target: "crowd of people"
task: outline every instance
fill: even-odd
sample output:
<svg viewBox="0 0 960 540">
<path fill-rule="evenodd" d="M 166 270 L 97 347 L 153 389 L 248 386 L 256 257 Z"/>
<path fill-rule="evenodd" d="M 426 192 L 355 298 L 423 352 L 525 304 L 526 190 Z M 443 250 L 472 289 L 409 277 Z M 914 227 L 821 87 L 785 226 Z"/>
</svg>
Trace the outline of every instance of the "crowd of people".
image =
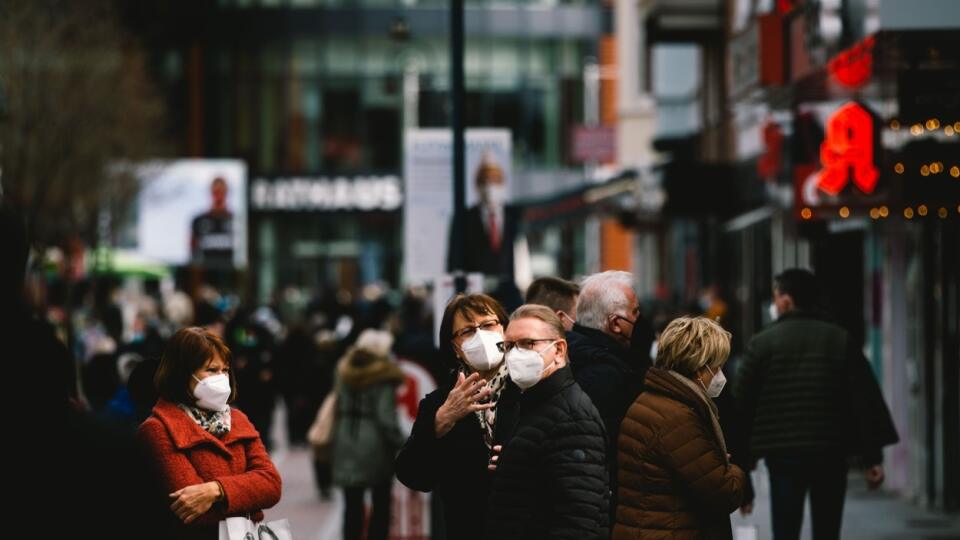
<svg viewBox="0 0 960 540">
<path fill-rule="evenodd" d="M 754 496 L 749 473 L 761 458 L 769 468 L 774 535 L 778 538 L 798 538 L 806 496 L 811 497 L 814 538 L 839 538 L 848 467 L 854 457 L 872 488 L 883 482 L 882 448 L 897 439 L 879 388 L 855 338 L 818 311 L 816 278 L 799 268 L 778 275 L 772 288 L 778 320 L 750 340 L 736 370 L 725 369 L 731 350 L 731 333 L 722 325 L 723 306 L 712 300 L 696 315 L 644 317 L 631 273 L 610 270 L 585 277 L 577 284 L 551 276 L 534 281 L 523 299 L 459 293 L 448 302 L 440 323 L 436 348 L 427 291 L 413 289 L 395 299 L 382 290 L 365 289 L 356 301 L 344 290 L 309 301 L 296 322 L 286 321 L 276 305 L 248 309 L 209 287 L 198 287 L 192 296 L 159 285 L 134 294 L 109 286 L 66 318 L 68 341 L 23 300 L 26 236 L 13 217 L 4 214 L 3 321 L 14 381 L 40 381 L 18 423 L 38 436 L 28 438 L 23 499 L 34 502 L 54 491 L 64 507 L 62 524 L 83 536 L 96 528 L 99 537 L 214 538 L 228 516 L 259 520 L 281 497 L 281 479 L 269 456 L 275 405 L 284 402 L 289 444 L 304 445 L 330 401 L 328 435 L 314 448 L 317 495 L 328 498 L 334 486 L 344 492 L 343 538 L 388 538 L 393 478 L 412 489 L 433 493 L 437 506 L 432 525 L 434 538 L 731 538 L 730 513 L 751 511 Z M 399 427 L 395 399 L 405 377 L 395 361 L 400 357 L 422 364 L 439 386 L 422 399 L 409 437 Z M 365 527 L 364 496 L 369 490 L 374 504 Z M 40 450 L 71 449 L 50 461 Z"/>
</svg>

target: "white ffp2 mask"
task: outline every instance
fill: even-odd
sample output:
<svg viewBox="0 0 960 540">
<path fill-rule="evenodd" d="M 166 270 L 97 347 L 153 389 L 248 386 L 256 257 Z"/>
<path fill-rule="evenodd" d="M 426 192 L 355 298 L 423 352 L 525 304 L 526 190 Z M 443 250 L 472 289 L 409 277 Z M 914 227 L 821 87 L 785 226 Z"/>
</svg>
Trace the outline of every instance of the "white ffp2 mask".
<svg viewBox="0 0 960 540">
<path fill-rule="evenodd" d="M 474 370 L 480 372 L 486 372 L 500 365 L 504 354 L 500 352 L 497 346 L 499 342 L 503 341 L 502 333 L 482 330 L 477 330 L 473 337 L 463 343 L 460 347 L 465 357 L 465 362 Z"/>
<path fill-rule="evenodd" d="M 722 369 L 720 369 L 714 374 L 712 368 L 711 370 L 708 365 L 707 368 L 713 375 L 710 385 L 705 389 L 708 396 L 712 398 L 717 398 L 722 391 L 727 381 Z"/>
<path fill-rule="evenodd" d="M 202 408 L 211 411 L 221 411 L 225 409 L 231 393 L 230 381 L 226 374 L 221 373 L 207 377 L 201 380 L 194 376 L 197 383 L 193 391 L 193 395 L 197 398 L 197 405 Z"/>
<path fill-rule="evenodd" d="M 508 370 L 510 377 L 513 381 L 521 390 L 525 390 L 533 386 L 540 381 L 546 368 L 544 360 L 541 353 L 556 343 L 556 341 L 544 348 L 540 352 L 524 349 L 514 348 L 506 354 L 506 361 Z"/>
<path fill-rule="evenodd" d="M 487 185 L 482 188 L 483 189 L 485 198 L 488 203 L 493 206 L 501 206 L 505 204 L 507 196 L 507 194 L 505 186 L 497 184 Z"/>
</svg>

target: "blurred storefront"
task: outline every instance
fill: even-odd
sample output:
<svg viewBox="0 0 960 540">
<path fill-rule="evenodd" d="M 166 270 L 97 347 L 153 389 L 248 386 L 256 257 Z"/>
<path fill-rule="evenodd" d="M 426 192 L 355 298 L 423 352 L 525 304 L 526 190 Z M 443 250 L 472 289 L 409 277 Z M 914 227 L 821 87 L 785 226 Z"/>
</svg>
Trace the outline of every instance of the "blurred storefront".
<svg viewBox="0 0 960 540">
<path fill-rule="evenodd" d="M 350 177 L 260 177 L 253 180 L 250 199 L 252 239 L 251 254 L 255 262 L 256 288 L 260 301 L 269 301 L 272 293 L 292 284 L 309 291 L 321 291 L 334 285 L 349 291 L 355 291 L 365 284 L 384 282 L 397 284 L 400 270 L 402 187 L 399 177 L 392 175 Z"/>
<path fill-rule="evenodd" d="M 960 508 L 960 329 L 960 262 L 960 111 L 956 97 L 960 91 L 960 4 L 939 0 L 907 3 L 881 0 L 752 2 L 748 0 L 704 0 L 690 3 L 646 2 L 639 11 L 641 74 L 657 107 L 653 145 L 659 156 L 653 169 L 668 198 L 656 224 L 646 226 L 654 241 L 644 256 L 659 261 L 654 271 L 670 297 L 693 304 L 706 288 L 717 287 L 730 307 L 723 322 L 734 333 L 734 357 L 750 337 L 769 322 L 772 276 L 789 267 L 811 267 L 823 281 L 829 311 L 860 340 L 881 382 L 901 434 L 901 444 L 887 449 L 888 486 L 923 505 L 954 510 Z"/>
<path fill-rule="evenodd" d="M 889 486 L 918 502 L 946 509 L 960 508 L 960 475 L 955 467 L 960 455 L 960 399 L 958 315 L 960 274 L 955 248 L 960 244 L 960 139 L 956 81 L 960 80 L 960 43 L 957 32 L 960 16 L 957 5 L 926 1 L 908 8 L 895 2 L 861 2 L 843 4 L 789 2 L 770 12 L 745 19 L 741 28 L 731 27 L 731 105 L 737 144 L 734 156 L 745 177 L 765 188 L 765 204 L 726 223 L 731 242 L 751 250 L 758 287 L 742 279 L 735 286 L 744 308 L 740 327 L 758 328 L 763 323 L 771 276 L 790 266 L 812 267 L 821 279 L 829 312 L 860 340 L 879 377 L 901 433 L 901 443 L 887 451 Z"/>
<path fill-rule="evenodd" d="M 400 285 L 402 209 L 257 205 L 257 187 L 296 180 L 342 179 L 353 186 L 369 176 L 402 178 L 405 129 L 449 127 L 449 57 L 447 1 L 385 2 L 214 0 L 130 6 L 127 17 L 147 44 L 176 114 L 173 125 L 187 155 L 240 158 L 248 163 L 251 186 L 249 293 L 265 301 L 272 290 L 290 285 L 312 288 L 327 285 L 360 286 L 374 279 Z M 598 53 L 598 39 L 605 25 L 602 9 L 593 2 L 466 2 L 466 126 L 510 129 L 513 137 L 514 200 L 535 200 L 589 183 L 571 152 L 569 134 L 584 121 L 584 68 Z"/>
</svg>

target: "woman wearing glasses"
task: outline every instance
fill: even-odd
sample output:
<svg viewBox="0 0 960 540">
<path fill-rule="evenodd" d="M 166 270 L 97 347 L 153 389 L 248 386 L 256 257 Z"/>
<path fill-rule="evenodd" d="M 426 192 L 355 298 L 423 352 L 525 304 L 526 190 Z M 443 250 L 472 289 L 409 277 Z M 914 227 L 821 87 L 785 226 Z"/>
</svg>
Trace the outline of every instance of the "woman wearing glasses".
<svg viewBox="0 0 960 540">
<path fill-rule="evenodd" d="M 455 368 L 451 381 L 425 397 L 420 403 L 417 417 L 410 436 L 397 456 L 396 473 L 399 480 L 411 489 L 434 493 L 442 503 L 447 539 L 480 539 L 483 530 L 490 480 L 488 464 L 493 453 L 497 430 L 516 402 L 519 391 L 510 380 L 499 348 L 508 319 L 505 309 L 494 299 L 484 294 L 460 295 L 453 298 L 445 309 L 439 333 L 441 356 Z"/>
</svg>

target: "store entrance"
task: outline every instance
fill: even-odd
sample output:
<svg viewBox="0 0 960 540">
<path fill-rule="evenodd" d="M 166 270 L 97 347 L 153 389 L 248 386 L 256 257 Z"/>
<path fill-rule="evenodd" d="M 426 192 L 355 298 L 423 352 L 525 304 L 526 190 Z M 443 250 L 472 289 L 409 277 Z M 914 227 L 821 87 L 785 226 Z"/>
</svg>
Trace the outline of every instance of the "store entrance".
<svg viewBox="0 0 960 540">
<path fill-rule="evenodd" d="M 820 283 L 825 307 L 829 316 L 850 332 L 857 342 L 862 344 L 866 336 L 865 307 L 864 232 L 859 230 L 836 233 L 828 233 L 811 240 L 812 260 L 814 270 Z"/>
</svg>

